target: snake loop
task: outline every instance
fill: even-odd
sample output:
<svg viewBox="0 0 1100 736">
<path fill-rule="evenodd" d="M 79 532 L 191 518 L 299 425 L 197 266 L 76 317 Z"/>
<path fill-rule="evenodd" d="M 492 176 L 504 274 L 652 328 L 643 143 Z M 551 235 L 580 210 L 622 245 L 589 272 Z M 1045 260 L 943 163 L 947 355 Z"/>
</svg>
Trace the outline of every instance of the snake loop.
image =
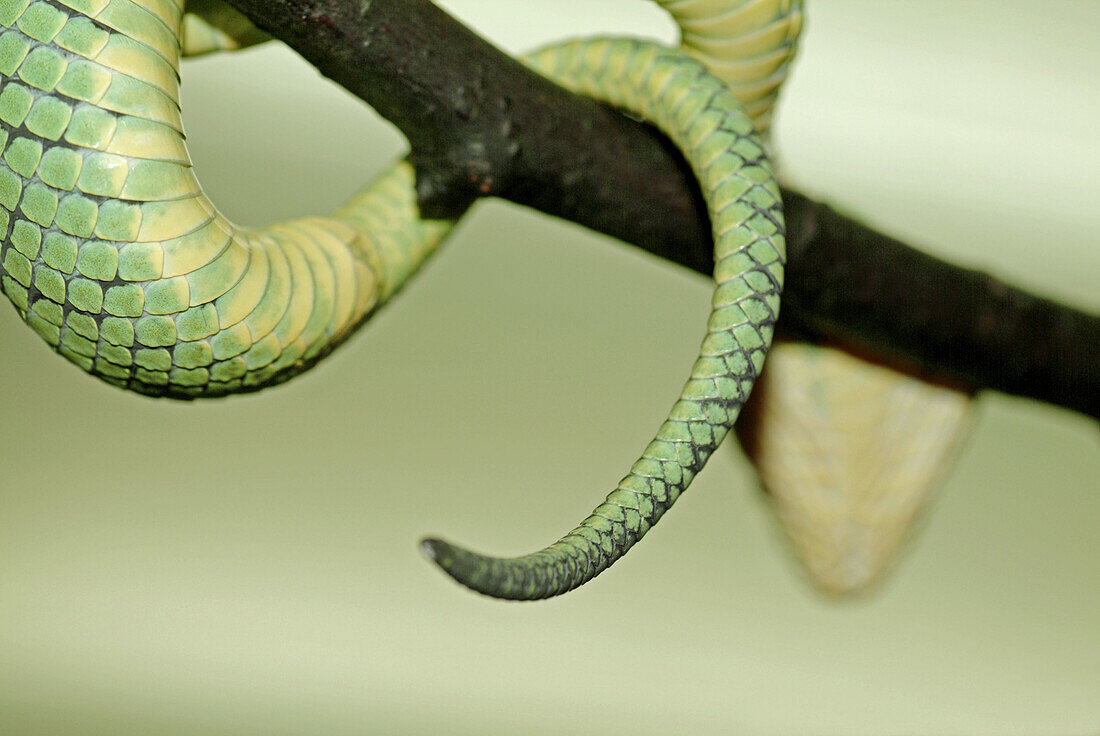
<svg viewBox="0 0 1100 736">
<path fill-rule="evenodd" d="M 451 222 L 420 220 L 410 166 L 398 164 L 328 217 L 311 217 L 260 229 L 239 228 L 227 220 L 207 198 L 194 175 L 182 132 L 178 73 L 182 6 L 170 0 L 0 0 L 0 172 L 0 286 L 28 324 L 64 357 L 105 381 L 145 394 L 189 398 L 255 390 L 292 378 L 328 354 L 414 273 L 451 228 Z"/>
<path fill-rule="evenodd" d="M 410 167 L 398 164 L 328 217 L 309 217 L 260 229 L 237 228 L 216 210 L 194 176 L 182 133 L 178 69 L 183 8 L 180 0 L 0 0 L 0 286 L 28 324 L 64 357 L 107 382 L 146 394 L 190 398 L 259 389 L 294 377 L 334 349 L 425 262 L 454 223 L 419 219 Z M 563 43 L 530 57 L 532 66 L 569 88 L 633 111 L 650 120 L 674 140 L 691 163 L 708 203 L 715 241 L 715 289 L 706 337 L 678 402 L 632 470 L 580 526 L 543 551 L 512 560 L 489 559 L 433 539 L 424 547 L 449 574 L 476 590 L 498 597 L 529 599 L 561 594 L 596 576 L 641 538 L 690 483 L 729 430 L 757 377 L 772 338 L 783 275 L 784 239 L 778 187 L 754 127 L 764 130 L 774 93 L 785 73 L 800 16 L 798 0 L 659 0 L 682 25 L 685 49 L 718 69 L 721 80 L 682 52 L 624 38 Z M 205 0 L 204 17 L 189 50 L 197 52 L 254 42 L 262 38 Z M 749 102 L 756 124 L 727 86 L 729 82 Z M 729 42 L 730 27 L 741 29 L 743 38 Z"/>
</svg>

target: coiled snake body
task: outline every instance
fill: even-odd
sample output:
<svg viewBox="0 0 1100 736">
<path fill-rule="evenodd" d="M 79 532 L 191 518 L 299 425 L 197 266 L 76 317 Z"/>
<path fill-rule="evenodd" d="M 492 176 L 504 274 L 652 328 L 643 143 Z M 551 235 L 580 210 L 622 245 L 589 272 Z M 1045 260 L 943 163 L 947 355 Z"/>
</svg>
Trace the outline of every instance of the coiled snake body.
<svg viewBox="0 0 1100 736">
<path fill-rule="evenodd" d="M 197 184 L 184 143 L 177 90 L 183 8 L 172 0 L 0 0 L 0 233 L 0 285 L 27 323 L 63 356 L 105 381 L 145 394 L 192 398 L 258 389 L 293 377 L 332 350 L 397 290 L 434 250 L 453 223 L 419 219 L 410 167 L 398 164 L 328 217 L 305 218 L 256 230 L 236 227 L 218 212 Z M 727 86 L 731 82 L 763 126 L 798 33 L 799 3 L 770 0 L 664 0 L 684 30 L 685 47 L 724 74 L 723 82 L 682 52 L 628 39 L 597 39 L 560 44 L 529 57 L 528 63 L 565 86 L 643 115 L 676 141 L 695 171 L 709 206 L 715 240 L 715 291 L 707 332 L 685 388 L 656 437 L 615 490 L 577 529 L 538 553 L 510 561 L 481 557 L 436 540 L 424 544 L 436 561 L 461 582 L 491 596 L 525 599 L 553 596 L 585 583 L 621 556 L 672 505 L 725 436 L 748 395 L 771 341 L 783 275 L 783 228 L 778 188 L 751 118 Z"/>
</svg>

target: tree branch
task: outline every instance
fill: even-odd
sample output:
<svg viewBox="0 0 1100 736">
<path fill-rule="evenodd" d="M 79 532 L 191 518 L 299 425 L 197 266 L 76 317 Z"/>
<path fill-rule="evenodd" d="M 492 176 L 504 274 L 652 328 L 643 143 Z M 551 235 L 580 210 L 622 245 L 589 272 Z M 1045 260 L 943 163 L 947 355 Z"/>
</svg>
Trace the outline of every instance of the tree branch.
<svg viewBox="0 0 1100 736">
<path fill-rule="evenodd" d="M 422 212 L 429 217 L 458 216 L 480 196 L 497 196 L 585 225 L 709 276 L 712 267 L 710 227 L 700 193 L 686 164 L 667 140 L 649 126 L 591 100 L 570 93 L 526 69 L 426 0 L 229 0 L 258 26 L 287 43 L 326 75 L 370 104 L 409 138 Z M 1029 294 L 976 271 L 960 268 L 926 255 L 790 190 L 784 192 L 789 262 L 781 325 L 811 339 L 830 342 L 919 374 L 976 389 L 991 389 L 1042 400 L 1100 418 L 1100 318 Z"/>
</svg>

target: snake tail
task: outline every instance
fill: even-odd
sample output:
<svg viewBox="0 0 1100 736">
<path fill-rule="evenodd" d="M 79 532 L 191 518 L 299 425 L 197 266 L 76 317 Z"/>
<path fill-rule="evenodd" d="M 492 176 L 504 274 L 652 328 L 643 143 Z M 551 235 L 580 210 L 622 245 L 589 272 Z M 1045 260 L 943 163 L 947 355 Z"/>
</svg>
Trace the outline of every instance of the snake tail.
<svg viewBox="0 0 1100 736">
<path fill-rule="evenodd" d="M 762 366 L 778 312 L 785 252 L 779 190 L 751 119 L 724 83 L 682 52 L 639 41 L 624 39 L 598 39 L 553 46 L 527 59 L 535 69 L 567 87 L 632 112 L 654 123 L 680 147 L 702 187 L 713 227 L 716 283 L 706 335 L 688 381 L 666 420 L 629 473 L 587 519 L 555 543 L 533 554 L 510 559 L 484 557 L 435 538 L 422 542 L 423 551 L 458 582 L 491 597 L 522 600 L 541 599 L 564 593 L 589 581 L 620 558 L 661 518 L 695 477 L 732 426 Z"/>
<path fill-rule="evenodd" d="M 451 228 L 451 222 L 419 220 L 411 167 L 398 164 L 328 217 L 308 217 L 260 229 L 237 227 L 221 214 L 198 185 L 185 144 L 179 102 L 182 3 L 161 0 L 0 0 L 0 286 L 25 322 L 58 352 L 91 374 L 118 386 L 150 395 L 192 398 L 255 390 L 284 381 L 304 371 L 340 344 L 421 265 Z"/>
</svg>

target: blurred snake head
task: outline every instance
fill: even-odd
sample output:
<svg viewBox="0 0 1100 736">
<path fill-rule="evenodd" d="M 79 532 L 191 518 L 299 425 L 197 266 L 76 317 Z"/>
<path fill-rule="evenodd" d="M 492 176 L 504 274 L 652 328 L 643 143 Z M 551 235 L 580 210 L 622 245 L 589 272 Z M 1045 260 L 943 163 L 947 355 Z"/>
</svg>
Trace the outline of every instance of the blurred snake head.
<svg viewBox="0 0 1100 736">
<path fill-rule="evenodd" d="M 865 592 L 888 570 L 949 467 L 966 433 L 970 411 L 970 395 L 960 390 L 938 386 L 828 347 L 782 341 L 773 346 L 768 365 L 736 429 L 743 448 L 754 464 L 780 522 L 813 582 L 825 592 L 840 594 Z"/>
</svg>

